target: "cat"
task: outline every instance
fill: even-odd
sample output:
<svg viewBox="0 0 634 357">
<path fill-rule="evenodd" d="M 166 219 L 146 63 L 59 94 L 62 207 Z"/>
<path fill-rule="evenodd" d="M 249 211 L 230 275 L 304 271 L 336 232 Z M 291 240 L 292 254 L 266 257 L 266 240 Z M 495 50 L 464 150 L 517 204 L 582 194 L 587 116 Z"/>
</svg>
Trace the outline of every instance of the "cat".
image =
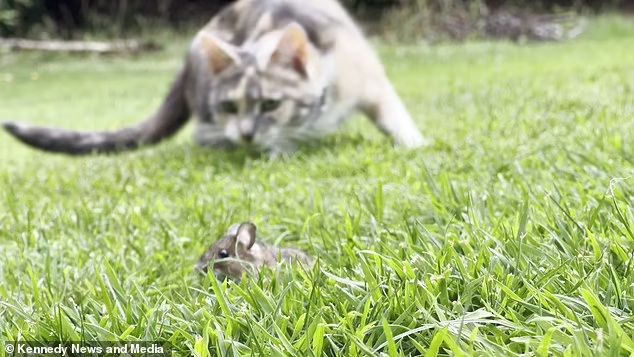
<svg viewBox="0 0 634 357">
<path fill-rule="evenodd" d="M 73 155 L 119 152 L 157 143 L 174 135 L 193 117 L 198 118 L 193 139 L 202 146 L 229 148 L 242 145 L 269 152 L 292 152 L 304 141 L 319 138 L 337 130 L 342 122 L 356 112 L 362 113 L 398 145 L 410 148 L 420 147 L 427 143 L 386 74 L 382 62 L 356 23 L 337 0 L 238 0 L 224 8 L 197 33 L 187 51 L 183 65 L 158 111 L 136 125 L 112 132 L 82 132 L 35 126 L 12 122 L 2 123 L 5 129 L 23 143 L 42 150 Z"/>
</svg>

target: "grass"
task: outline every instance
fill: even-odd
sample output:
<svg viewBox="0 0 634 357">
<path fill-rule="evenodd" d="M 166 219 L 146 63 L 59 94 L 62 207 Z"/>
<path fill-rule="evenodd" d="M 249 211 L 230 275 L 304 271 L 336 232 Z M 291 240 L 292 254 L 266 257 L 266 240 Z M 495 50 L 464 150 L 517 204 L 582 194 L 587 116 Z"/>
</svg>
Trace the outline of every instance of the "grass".
<svg viewBox="0 0 634 357">
<path fill-rule="evenodd" d="M 190 139 L 191 127 L 169 142 L 133 153 L 106 157 L 71 158 L 32 151 L 0 132 L 0 340 L 5 344 L 15 340 L 168 341 L 182 355 L 470 356 L 634 356 L 634 140 L 634 28 L 624 20 L 607 18 L 594 21 L 588 34 L 572 43 L 519 46 L 506 43 L 472 43 L 461 45 L 379 47 L 389 73 L 414 116 L 434 144 L 425 150 L 396 150 L 364 119 L 358 118 L 316 148 L 306 148 L 294 157 L 274 160 L 197 148 Z M 133 59 L 4 54 L 0 59 L 0 118 L 82 130 L 116 128 L 139 121 L 157 107 L 181 61 L 186 40 L 175 38 L 166 53 Z M 235 285 L 195 274 L 192 269 L 200 254 L 233 222 L 253 219 L 266 243 L 300 247 L 320 258 L 315 270 L 271 270 Z"/>
</svg>

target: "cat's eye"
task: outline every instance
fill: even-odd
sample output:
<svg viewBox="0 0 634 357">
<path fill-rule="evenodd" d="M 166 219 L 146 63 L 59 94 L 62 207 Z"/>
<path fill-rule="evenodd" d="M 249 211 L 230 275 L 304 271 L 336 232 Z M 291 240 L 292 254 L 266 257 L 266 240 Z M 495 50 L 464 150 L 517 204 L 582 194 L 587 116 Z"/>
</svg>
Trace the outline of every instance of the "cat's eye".
<svg viewBox="0 0 634 357">
<path fill-rule="evenodd" d="M 224 259 L 229 257 L 229 252 L 225 249 L 223 249 L 218 252 L 218 258 L 220 259 Z"/>
<path fill-rule="evenodd" d="M 276 110 L 280 106 L 281 102 L 280 100 L 268 99 L 266 99 L 261 102 L 261 111 L 264 112 L 268 112 Z"/>
<path fill-rule="evenodd" d="M 230 114 L 237 114 L 238 112 L 238 106 L 236 102 L 228 100 L 220 102 L 220 108 L 222 112 Z"/>
</svg>

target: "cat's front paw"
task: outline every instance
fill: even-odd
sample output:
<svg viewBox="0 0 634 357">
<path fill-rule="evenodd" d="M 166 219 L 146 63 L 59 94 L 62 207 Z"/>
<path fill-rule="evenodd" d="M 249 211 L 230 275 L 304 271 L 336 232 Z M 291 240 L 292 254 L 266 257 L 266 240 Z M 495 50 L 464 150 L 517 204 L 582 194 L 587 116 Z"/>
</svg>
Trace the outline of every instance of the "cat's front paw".
<svg viewBox="0 0 634 357">
<path fill-rule="evenodd" d="M 413 130 L 411 131 L 402 133 L 395 138 L 395 143 L 400 147 L 410 149 L 423 148 L 432 145 L 432 140 L 425 137 L 417 130 Z"/>
</svg>

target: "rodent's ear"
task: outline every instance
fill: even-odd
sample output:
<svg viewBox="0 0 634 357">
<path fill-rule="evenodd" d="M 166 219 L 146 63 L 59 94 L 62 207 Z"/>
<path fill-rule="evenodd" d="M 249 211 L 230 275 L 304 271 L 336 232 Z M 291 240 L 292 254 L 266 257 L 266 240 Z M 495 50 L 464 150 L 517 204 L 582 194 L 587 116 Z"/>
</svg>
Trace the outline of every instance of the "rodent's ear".
<svg viewBox="0 0 634 357">
<path fill-rule="evenodd" d="M 256 239 L 256 225 L 250 222 L 246 222 L 241 224 L 238 228 L 237 237 L 238 242 L 244 245 L 248 251 L 254 244 Z"/>
<path fill-rule="evenodd" d="M 238 223 L 231 225 L 226 232 L 225 235 L 237 235 L 238 233 L 238 229 L 240 226 L 240 224 L 236 224 Z"/>
</svg>

